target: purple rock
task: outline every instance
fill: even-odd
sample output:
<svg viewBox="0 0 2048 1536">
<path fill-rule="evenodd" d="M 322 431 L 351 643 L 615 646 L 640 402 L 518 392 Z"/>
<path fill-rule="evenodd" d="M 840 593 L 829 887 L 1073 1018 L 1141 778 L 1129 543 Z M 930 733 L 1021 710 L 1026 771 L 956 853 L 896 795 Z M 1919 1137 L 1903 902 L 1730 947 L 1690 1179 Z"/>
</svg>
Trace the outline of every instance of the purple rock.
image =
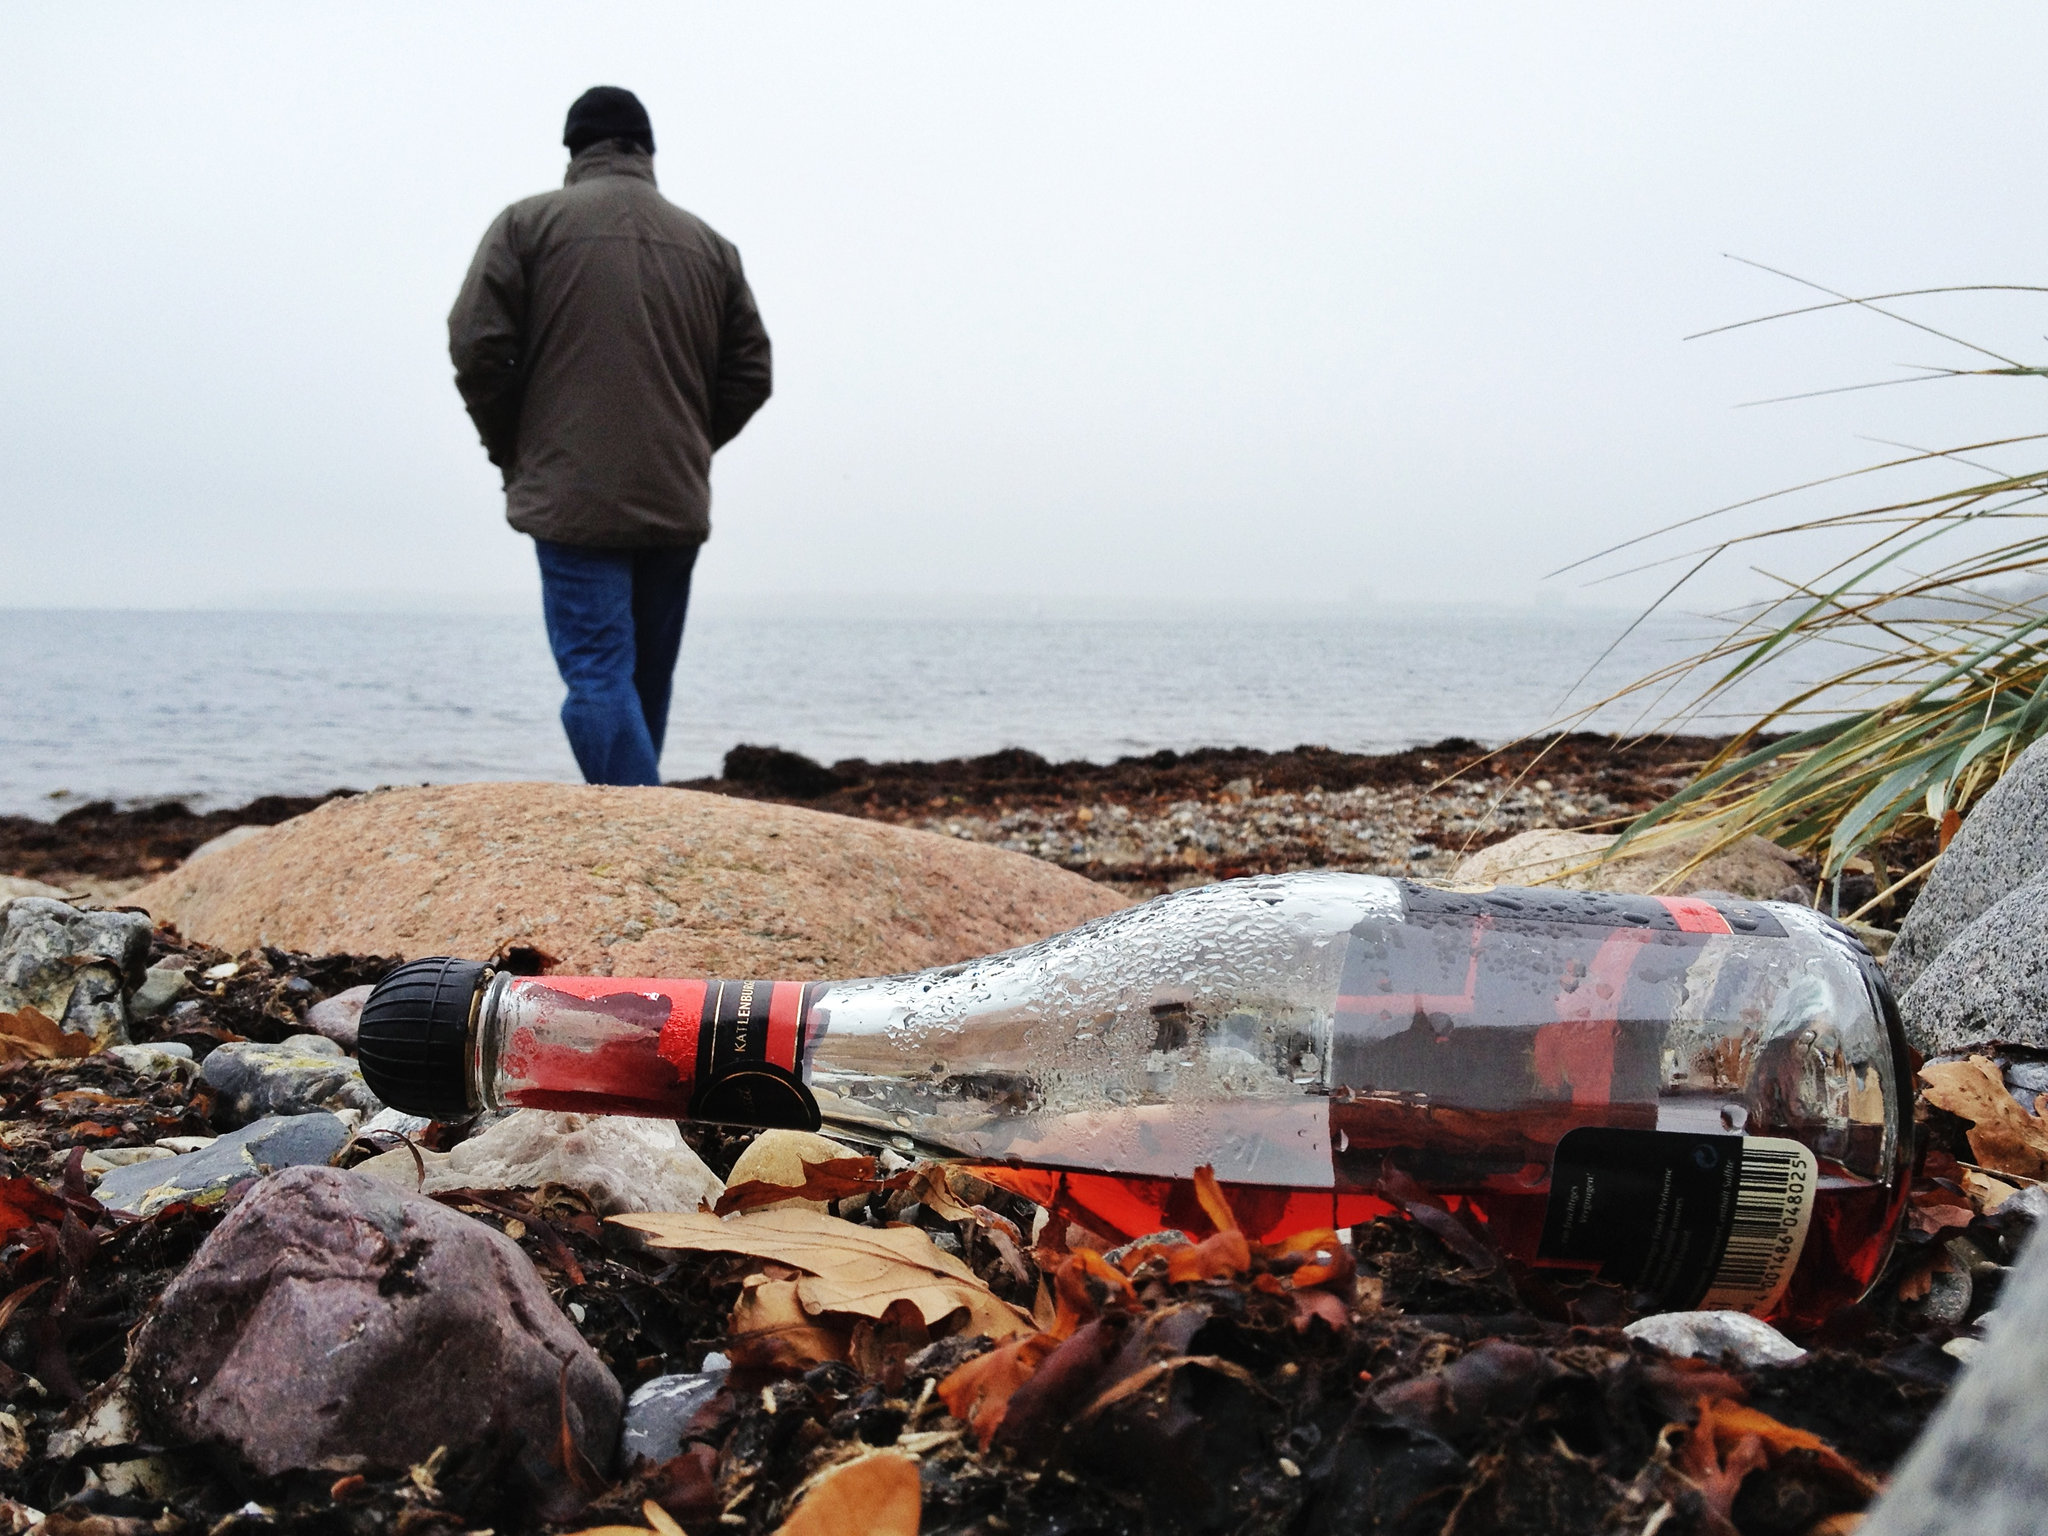
<svg viewBox="0 0 2048 1536">
<path fill-rule="evenodd" d="M 131 1346 L 129 1371 L 143 1419 L 165 1442 L 203 1445 L 265 1477 L 300 1468 L 344 1472 L 415 1467 L 445 1445 L 450 1467 L 496 1461 L 513 1483 L 535 1494 L 546 1519 L 569 1518 L 583 1501 L 562 1462 L 563 1424 L 592 1472 L 607 1473 L 619 1438 L 623 1396 L 618 1383 L 547 1294 L 529 1259 L 504 1235 L 434 1202 L 340 1169 L 299 1166 L 255 1184 L 163 1295 Z"/>
<path fill-rule="evenodd" d="M 312 1005 L 304 1015 L 303 1024 L 306 1029 L 330 1039 L 350 1052 L 355 1051 L 360 1015 L 373 987 L 366 985 L 348 989 Z"/>
</svg>

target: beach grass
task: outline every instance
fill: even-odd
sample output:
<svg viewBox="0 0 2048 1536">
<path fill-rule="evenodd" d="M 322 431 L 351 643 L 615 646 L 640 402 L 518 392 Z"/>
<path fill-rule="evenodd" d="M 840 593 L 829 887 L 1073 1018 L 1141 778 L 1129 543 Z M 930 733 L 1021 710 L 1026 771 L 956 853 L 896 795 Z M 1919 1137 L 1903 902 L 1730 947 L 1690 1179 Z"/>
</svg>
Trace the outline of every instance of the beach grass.
<svg viewBox="0 0 2048 1536">
<path fill-rule="evenodd" d="M 1640 700 L 1655 732 L 1684 729 L 1707 714 L 1736 682 L 1804 655 L 1806 681 L 1741 726 L 1685 787 L 1629 824 L 1608 857 L 1706 834 L 1694 864 L 1754 833 L 1815 858 L 1837 907 L 1843 871 L 1887 840 L 1930 833 L 1943 848 L 1968 808 L 2048 726 L 2048 467 L 2004 473 L 1980 462 L 1984 455 L 2048 442 L 2046 432 L 1907 454 L 1668 525 L 1567 566 L 1596 569 L 1641 555 L 1627 570 L 1677 569 L 1643 617 L 1668 606 L 1715 564 L 1818 536 L 1830 541 L 1830 556 L 1806 578 L 1776 577 L 1775 599 L 1724 615 L 1717 639 L 1586 707 L 1585 714 L 1621 699 Z M 1670 553 L 1673 538 L 1741 508 L 1866 478 L 1891 486 L 1953 467 L 1960 484 L 1879 497 L 1864 506 L 1784 519 Z M 1936 377 L 2048 378 L 2048 367 L 2029 365 L 1893 312 L 1890 300 L 1966 290 L 1949 288 L 1859 298 L 1822 289 L 1828 300 L 1761 320 L 1851 305 L 1965 346 L 1991 365 L 1933 371 Z M 1885 885 L 1848 917 L 1869 911 L 1927 875 L 1931 858 Z"/>
</svg>

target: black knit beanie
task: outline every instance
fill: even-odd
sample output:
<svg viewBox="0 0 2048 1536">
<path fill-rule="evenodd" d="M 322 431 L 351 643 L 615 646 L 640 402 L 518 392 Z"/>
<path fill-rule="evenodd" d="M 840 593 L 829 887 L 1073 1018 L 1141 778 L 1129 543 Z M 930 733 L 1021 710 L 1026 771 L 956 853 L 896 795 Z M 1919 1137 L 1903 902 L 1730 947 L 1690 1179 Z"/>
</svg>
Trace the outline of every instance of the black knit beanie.
<svg viewBox="0 0 2048 1536">
<path fill-rule="evenodd" d="M 625 139 L 636 143 L 650 154 L 654 152 L 654 139 L 649 118 L 639 99 L 629 90 L 613 86 L 596 86 L 586 91 L 569 109 L 562 141 L 573 156 L 593 144 L 610 139 Z"/>
</svg>

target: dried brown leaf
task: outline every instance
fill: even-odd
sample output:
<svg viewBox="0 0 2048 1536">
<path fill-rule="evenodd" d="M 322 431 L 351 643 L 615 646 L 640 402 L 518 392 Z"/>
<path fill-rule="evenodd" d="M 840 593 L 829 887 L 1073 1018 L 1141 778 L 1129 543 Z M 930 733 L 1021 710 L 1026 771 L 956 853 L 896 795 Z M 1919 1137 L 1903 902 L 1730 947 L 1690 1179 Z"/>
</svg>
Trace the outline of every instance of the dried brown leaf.
<svg viewBox="0 0 2048 1536">
<path fill-rule="evenodd" d="M 911 1227 L 867 1228 L 799 1206 L 786 1206 L 725 1218 L 703 1213 L 621 1215 L 612 1221 L 647 1233 L 653 1247 L 741 1254 L 787 1265 L 804 1273 L 796 1283 L 803 1310 L 813 1315 L 832 1312 L 880 1320 L 895 1301 L 910 1301 L 929 1328 L 964 1310 L 967 1316 L 960 1332 L 1002 1339 L 1033 1331 L 1030 1316 L 996 1297 L 964 1263 L 938 1249 L 923 1232 Z"/>
<path fill-rule="evenodd" d="M 732 1311 L 729 1327 L 730 1355 L 739 1367 L 803 1371 L 823 1362 L 848 1358 L 848 1339 L 845 1330 L 827 1327 L 803 1309 L 797 1281 L 753 1276 L 746 1281 Z"/>
<path fill-rule="evenodd" d="M 886 1449 L 840 1465 L 820 1476 L 779 1529 L 777 1536 L 918 1536 L 921 1517 L 921 1492 L 917 1459 Z"/>
<path fill-rule="evenodd" d="M 1920 1079 L 1927 1085 L 1924 1097 L 1928 1103 L 1970 1122 L 1969 1143 L 1976 1160 L 1991 1171 L 2035 1179 L 2048 1178 L 2048 1123 L 2026 1111 L 2009 1094 L 1998 1066 L 1983 1056 L 1973 1056 L 1962 1062 L 1931 1063 L 1920 1068 Z"/>
<path fill-rule="evenodd" d="M 1905 1272 L 1901 1277 L 1896 1288 L 1896 1294 L 1901 1301 L 1908 1302 L 1918 1301 L 1930 1293 L 1936 1265 L 1933 1258 Z"/>
<path fill-rule="evenodd" d="M 1915 1232 L 1932 1236 L 1950 1227 L 1967 1227 L 1977 1214 L 1974 1206 L 1945 1189 L 1917 1192 L 1912 1196 L 1908 1212 L 1909 1227 Z"/>
<path fill-rule="evenodd" d="M 1199 1243 L 1170 1248 L 1166 1252 L 1168 1279 L 1174 1283 L 1230 1278 L 1244 1273 L 1251 1265 L 1251 1249 L 1242 1232 L 1233 1227 L 1219 1231 Z"/>
<path fill-rule="evenodd" d="M 1710 1432 L 1724 1456 L 1738 1443 L 1754 1437 L 1774 1454 L 1797 1450 L 1811 1453 L 1817 1465 L 1866 1498 L 1875 1495 L 1878 1486 L 1875 1479 L 1816 1434 L 1785 1424 L 1760 1410 L 1725 1398 L 1703 1399 L 1700 1432 Z"/>
<path fill-rule="evenodd" d="M 1239 1231 L 1239 1224 L 1234 1212 L 1215 1177 L 1212 1167 L 1205 1164 L 1196 1168 L 1193 1179 L 1194 1191 L 1200 1207 L 1219 1233 Z"/>
<path fill-rule="evenodd" d="M 91 1034 L 68 1032 L 30 1004 L 15 1012 L 0 1012 L 0 1063 L 11 1061 L 79 1058 L 94 1054 L 97 1048 Z"/>
<path fill-rule="evenodd" d="M 854 1154 L 846 1146 L 815 1133 L 781 1128 L 762 1132 L 741 1154 L 728 1174 L 726 1195 L 719 1203 L 717 1214 L 802 1199 L 814 1210 L 823 1211 L 830 1200 L 876 1188 L 875 1159 Z M 819 1175 L 813 1186 L 812 1168 L 829 1167 L 834 1171 Z M 807 1186 L 820 1190 L 835 1189 L 836 1193 L 809 1193 Z"/>
<path fill-rule="evenodd" d="M 830 1202 L 858 1194 L 870 1194 L 893 1185 L 896 1181 L 879 1178 L 876 1159 L 865 1156 L 851 1156 L 833 1160 L 802 1164 L 800 1181 L 794 1184 L 755 1179 L 730 1183 L 714 1207 L 715 1214 L 722 1215 L 792 1203 L 800 1203 L 821 1212 Z"/>
<path fill-rule="evenodd" d="M 951 1415 L 973 1429 L 985 1452 L 1008 1411 L 1011 1398 L 1062 1341 L 1048 1331 L 1015 1338 L 960 1365 L 940 1383 L 936 1391 Z"/>
<path fill-rule="evenodd" d="M 60 1222 L 68 1209 L 63 1200 L 38 1182 L 25 1176 L 0 1179 L 0 1238 L 19 1228 L 31 1227 L 40 1222 Z"/>
<path fill-rule="evenodd" d="M 926 1162 L 909 1169 L 909 1186 L 921 1203 L 944 1220 L 957 1222 L 977 1219 L 977 1208 L 959 1198 L 952 1188 L 949 1170 L 945 1164 Z"/>
</svg>

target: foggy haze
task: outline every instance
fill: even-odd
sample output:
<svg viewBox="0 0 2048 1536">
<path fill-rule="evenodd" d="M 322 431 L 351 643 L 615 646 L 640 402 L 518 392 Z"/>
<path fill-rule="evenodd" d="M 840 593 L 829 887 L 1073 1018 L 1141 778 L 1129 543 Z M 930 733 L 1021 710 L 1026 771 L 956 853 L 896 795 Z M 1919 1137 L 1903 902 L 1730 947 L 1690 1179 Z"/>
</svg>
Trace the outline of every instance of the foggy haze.
<svg viewBox="0 0 2048 1536">
<path fill-rule="evenodd" d="M 478 238 L 501 206 L 561 183 L 563 111 L 591 83 L 628 85 L 652 113 L 661 189 L 737 243 L 775 345 L 776 397 L 716 463 L 713 539 L 698 570 L 704 597 L 850 614 L 928 594 L 1279 606 L 1367 600 L 1618 601 L 1543 572 L 1650 525 L 1889 455 L 1857 434 L 1942 446 L 2034 429 L 2034 380 L 1925 384 L 1738 411 L 1739 402 L 1980 360 L 1931 336 L 1844 312 L 1686 342 L 1684 335 L 1815 297 L 1722 255 L 1733 251 L 1850 291 L 2048 279 L 2035 70 L 2048 48 L 2048 14 L 2033 6 L 1064 6 L 501 6 L 10 6 L 0 28 L 0 606 L 150 606 L 524 601 L 538 583 L 449 377 L 444 318 Z M 2043 296 L 1918 300 L 1913 315 L 2038 361 L 2048 308 Z"/>
</svg>

